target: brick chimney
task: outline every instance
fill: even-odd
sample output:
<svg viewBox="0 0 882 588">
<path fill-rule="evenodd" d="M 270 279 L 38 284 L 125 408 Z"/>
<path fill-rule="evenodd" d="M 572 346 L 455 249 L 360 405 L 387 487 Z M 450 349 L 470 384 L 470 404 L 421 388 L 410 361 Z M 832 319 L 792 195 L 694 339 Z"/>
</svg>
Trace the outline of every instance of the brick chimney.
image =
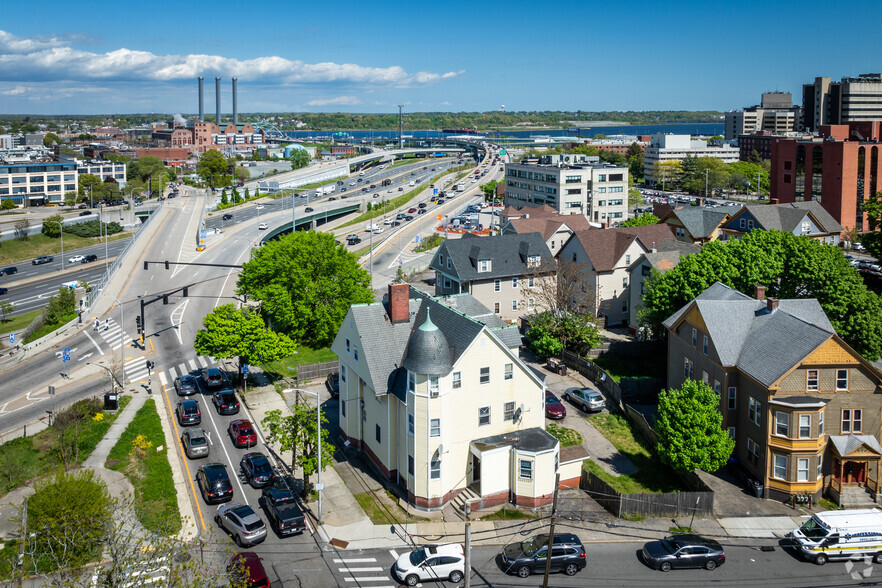
<svg viewBox="0 0 882 588">
<path fill-rule="evenodd" d="M 755 287 L 755 296 L 754 296 L 756 300 L 761 301 L 765 300 L 766 289 L 765 286 L 757 284 Z"/>
<path fill-rule="evenodd" d="M 390 283 L 388 287 L 388 314 L 391 323 L 395 324 L 409 321 L 409 285 L 405 283 Z"/>
<path fill-rule="evenodd" d="M 767 309 L 769 313 L 773 313 L 778 308 L 779 300 L 776 298 L 771 298 L 771 297 L 767 299 Z"/>
</svg>

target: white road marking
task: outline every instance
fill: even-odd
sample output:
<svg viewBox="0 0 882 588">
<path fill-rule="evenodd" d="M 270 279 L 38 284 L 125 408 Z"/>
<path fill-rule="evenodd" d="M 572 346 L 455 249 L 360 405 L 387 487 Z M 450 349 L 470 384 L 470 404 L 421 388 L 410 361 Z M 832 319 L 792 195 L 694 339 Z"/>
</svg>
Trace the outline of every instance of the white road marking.
<svg viewBox="0 0 882 588">
<path fill-rule="evenodd" d="M 343 581 L 350 582 L 384 582 L 388 581 L 388 578 L 382 577 L 355 577 L 351 578 L 347 577 Z"/>
<path fill-rule="evenodd" d="M 335 563 L 372 563 L 378 561 L 374 558 L 345 558 L 347 559 L 339 558 L 334 558 L 332 561 Z"/>
<path fill-rule="evenodd" d="M 206 361 L 205 357 L 201 355 L 197 357 L 199 363 L 203 368 L 207 368 L 210 364 Z"/>
<path fill-rule="evenodd" d="M 187 368 L 186 363 L 180 363 L 178 367 L 179 372 L 183 375 L 189 374 L 189 370 Z"/>
<path fill-rule="evenodd" d="M 104 355 L 104 353 L 100 346 L 99 346 L 91 336 L 88 331 L 84 331 L 87 337 L 92 343 L 96 348 L 100 354 L 100 355 Z"/>
<path fill-rule="evenodd" d="M 169 375 L 173 381 L 177 376 L 177 374 L 174 367 L 169 367 L 168 370 Z"/>
<path fill-rule="evenodd" d="M 195 360 L 194 359 L 190 359 L 189 362 L 190 367 L 191 365 L 191 370 L 197 370 L 198 368 L 198 366 Z"/>
<path fill-rule="evenodd" d="M 389 550 L 389 552 L 392 556 L 395 561 L 397 561 L 399 558 L 400 557 L 396 550 Z"/>
<path fill-rule="evenodd" d="M 346 574 L 346 573 L 350 574 L 372 572 L 382 571 L 385 569 L 382 567 L 364 567 L 354 568 L 346 567 L 342 567 L 337 569 L 342 573 Z"/>
<path fill-rule="evenodd" d="M 162 386 L 166 386 L 167 384 L 167 380 L 164 372 L 159 372 L 159 379 Z"/>
</svg>

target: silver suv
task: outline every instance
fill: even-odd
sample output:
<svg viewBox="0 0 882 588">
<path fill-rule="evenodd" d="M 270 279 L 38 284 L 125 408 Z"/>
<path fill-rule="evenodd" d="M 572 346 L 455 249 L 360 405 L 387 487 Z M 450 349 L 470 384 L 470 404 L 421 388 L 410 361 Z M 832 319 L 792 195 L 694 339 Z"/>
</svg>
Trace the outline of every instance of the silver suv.
<svg viewBox="0 0 882 588">
<path fill-rule="evenodd" d="M 598 412 L 604 409 L 606 404 L 602 395 L 598 392 L 589 388 L 568 388 L 563 395 L 563 399 L 567 400 L 575 406 L 585 412 Z"/>
<path fill-rule="evenodd" d="M 263 541 L 267 535 L 266 525 L 251 507 L 237 502 L 229 502 L 218 507 L 215 519 L 219 526 L 231 535 L 236 544 L 241 547 L 250 546 Z"/>
</svg>

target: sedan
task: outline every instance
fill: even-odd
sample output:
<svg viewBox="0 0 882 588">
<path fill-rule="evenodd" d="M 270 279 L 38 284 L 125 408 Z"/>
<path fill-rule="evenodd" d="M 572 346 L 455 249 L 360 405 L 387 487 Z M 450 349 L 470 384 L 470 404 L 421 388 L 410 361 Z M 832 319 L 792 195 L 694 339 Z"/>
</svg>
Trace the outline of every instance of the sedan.
<svg viewBox="0 0 882 588">
<path fill-rule="evenodd" d="M 304 211 L 307 213 L 315 212 L 314 211 L 314 209 L 310 207 L 305 207 Z"/>
<path fill-rule="evenodd" d="M 233 219 L 233 215 L 228 213 L 222 216 L 222 220 L 231 220 Z"/>
<path fill-rule="evenodd" d="M 261 562 L 263 559 L 253 552 L 242 552 L 233 554 L 227 567 L 227 572 L 236 586 L 249 586 L 255 588 L 267 588 L 271 585 L 266 572 Z"/>
<path fill-rule="evenodd" d="M 238 419 L 230 422 L 228 432 L 235 446 L 239 448 L 245 448 L 253 446 L 257 444 L 257 437 L 254 429 L 249 421 L 242 419 Z"/>
<path fill-rule="evenodd" d="M 701 568 L 712 570 L 725 563 L 725 555 L 722 547 L 717 541 L 694 534 L 677 534 L 658 541 L 649 542 L 644 545 L 641 554 L 646 564 L 661 571 L 666 572 L 674 568 Z"/>
<path fill-rule="evenodd" d="M 578 408 L 586 412 L 600 412 L 605 406 L 605 401 L 602 395 L 598 392 L 589 388 L 568 388 L 563 395 L 563 398 Z"/>
<path fill-rule="evenodd" d="M 258 210 L 260 210 L 264 209 L 264 205 L 260 204 L 259 204 L 254 207 Z"/>
<path fill-rule="evenodd" d="M 260 223 L 258 227 L 259 230 L 267 230 L 268 228 L 268 224 L 264 222 L 265 223 Z"/>
<path fill-rule="evenodd" d="M 177 419 L 180 426 L 189 426 L 201 424 L 201 413 L 198 402 L 197 400 L 186 399 L 177 403 L 176 412 Z"/>
<path fill-rule="evenodd" d="M 411 213 L 415 213 L 417 209 L 414 207 L 410 207 L 407 212 L 413 214 Z"/>
<path fill-rule="evenodd" d="M 201 428 L 191 428 L 184 431 L 181 437 L 181 441 L 188 458 L 193 459 L 205 457 L 209 456 L 210 448 L 206 434 Z"/>
<path fill-rule="evenodd" d="M 566 417 L 566 409 L 556 395 L 549 391 L 546 391 L 545 396 L 545 414 L 546 418 L 557 420 Z"/>
<path fill-rule="evenodd" d="M 245 478 L 253 488 L 261 488 L 270 484 L 275 480 L 275 474 L 271 465 L 266 456 L 259 452 L 251 452 L 244 455 L 240 462 L 240 466 Z"/>
<path fill-rule="evenodd" d="M 4 287 L 0 287 L 0 295 L 4 295 L 8 293 L 8 289 Z"/>
<path fill-rule="evenodd" d="M 338 398 L 340 386 L 339 385 L 339 371 L 335 371 L 327 375 L 325 384 L 330 393 L 332 398 Z"/>
<path fill-rule="evenodd" d="M 197 386 L 196 379 L 189 375 L 184 375 L 176 378 L 174 382 L 174 386 L 177 394 L 180 396 L 189 396 L 195 394 L 197 391 Z"/>
<path fill-rule="evenodd" d="M 40 256 L 32 261 L 32 265 L 39 265 L 52 262 L 54 257 L 50 256 Z"/>
<path fill-rule="evenodd" d="M 80 211 L 79 216 L 83 217 L 84 216 L 88 216 L 92 214 L 93 213 L 89 210 L 85 210 L 81 212 Z"/>
<path fill-rule="evenodd" d="M 77 255 L 70 258 L 69 259 L 69 263 L 81 263 L 85 257 L 85 256 L 81 255 Z"/>
<path fill-rule="evenodd" d="M 98 257 L 94 254 L 91 254 L 84 256 L 80 263 L 88 263 L 92 262 L 97 261 Z"/>
<path fill-rule="evenodd" d="M 222 390 L 214 392 L 212 397 L 212 401 L 220 415 L 234 415 L 239 413 L 239 403 L 234 392 L 231 390 Z"/>
<path fill-rule="evenodd" d="M 201 466 L 197 472 L 196 479 L 203 498 L 208 505 L 217 502 L 225 502 L 231 500 L 233 493 L 233 489 L 225 465 L 221 463 L 214 463 Z"/>
<path fill-rule="evenodd" d="M 250 506 L 241 504 L 237 502 L 232 502 L 218 507 L 215 519 L 219 526 L 232 536 L 236 544 L 242 547 L 257 544 L 266 538 L 267 530 L 265 524 Z"/>
</svg>

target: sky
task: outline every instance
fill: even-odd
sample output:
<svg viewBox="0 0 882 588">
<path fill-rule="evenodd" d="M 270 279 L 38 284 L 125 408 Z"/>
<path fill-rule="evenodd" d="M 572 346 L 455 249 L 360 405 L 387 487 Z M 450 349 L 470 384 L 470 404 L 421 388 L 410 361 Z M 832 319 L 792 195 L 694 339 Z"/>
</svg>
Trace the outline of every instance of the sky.
<svg viewBox="0 0 882 588">
<path fill-rule="evenodd" d="M 238 76 L 239 112 L 397 112 L 400 103 L 406 112 L 542 111 L 689 110 L 729 110 L 757 104 L 763 91 L 789 91 L 801 103 L 801 86 L 819 76 L 838 78 L 882 70 L 882 47 L 875 32 L 879 3 L 860 0 L 838 7 L 827 0 L 722 2 L 685 0 L 678 2 L 551 2 L 351 2 L 273 2 L 112 2 L 44 0 L 38 3 L 4 1 L 0 21 L 0 114 L 51 114 L 196 113 L 198 76 L 205 76 L 205 114 L 214 113 L 214 77 L 222 77 L 222 111 L 231 112 L 231 77 Z"/>
</svg>

